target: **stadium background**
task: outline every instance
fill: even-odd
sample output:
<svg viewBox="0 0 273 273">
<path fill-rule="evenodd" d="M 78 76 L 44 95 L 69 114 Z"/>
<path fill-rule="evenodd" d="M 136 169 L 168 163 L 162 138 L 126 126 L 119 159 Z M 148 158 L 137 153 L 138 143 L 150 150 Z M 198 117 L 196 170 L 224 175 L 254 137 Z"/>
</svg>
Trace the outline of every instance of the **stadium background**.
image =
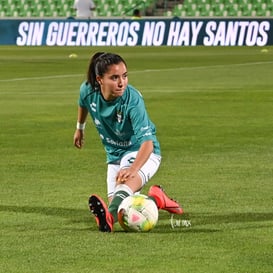
<svg viewBox="0 0 273 273">
<path fill-rule="evenodd" d="M 96 7 L 93 18 L 86 20 L 86 23 L 77 23 L 84 20 L 74 20 L 73 0 L 0 0 L 0 45 L 18 45 L 22 46 L 29 45 L 35 46 L 44 45 L 63 45 L 94 46 L 98 45 L 113 46 L 157 46 L 161 45 L 176 46 L 188 45 L 225 46 L 264 46 L 273 44 L 272 24 L 273 0 L 160 0 L 156 1 L 152 0 L 128 0 L 109 0 L 95 1 Z M 133 9 L 140 9 L 143 19 L 132 24 Z M 56 42 L 51 36 L 68 36 L 67 41 Z M 104 36 L 101 41 L 95 41 L 94 36 Z M 171 36 L 180 36 L 174 42 L 170 42 Z M 200 35 L 196 38 L 197 42 L 188 42 L 195 36 Z M 79 42 L 83 35 L 85 41 Z M 185 34 L 188 40 L 183 42 Z M 115 32 L 118 37 L 113 37 Z M 181 22 L 170 22 L 172 20 Z M 197 28 L 194 24 L 198 24 Z"/>
<path fill-rule="evenodd" d="M 196 17 L 200 16 L 205 17 L 219 16 L 230 17 L 236 17 L 263 16 L 268 17 L 273 16 L 273 0 L 156 0 L 145 0 L 141 1 L 137 0 L 94 0 L 97 8 L 94 12 L 94 17 L 108 17 L 131 16 L 134 8 L 139 8 L 143 16 L 161 16 Z M 0 17 L 36 17 L 45 18 L 43 17 L 60 18 L 75 16 L 75 12 L 73 9 L 73 0 L 0 0 Z"/>
<path fill-rule="evenodd" d="M 78 273 L 130 272 L 135 273 L 179 273 L 183 272 L 206 273 L 244 273 L 273 273 L 273 215 L 272 211 L 273 143 L 273 109 L 272 46 L 260 47 L 126 47 L 9 46 L 0 46 L 0 183 L 1 187 L 0 196 L 0 272 L 11 273 Z M 152 118 L 157 125 L 163 156 L 162 167 L 152 183 L 162 183 L 170 195 L 181 202 L 186 212 L 183 219 L 189 219 L 193 226 L 171 229 L 169 214 L 160 211 L 160 221 L 154 230 L 147 234 L 122 232 L 118 227 L 113 234 L 100 234 L 86 206 L 89 194 L 95 192 L 105 197 L 105 156 L 93 126 L 88 122 L 85 148 L 79 152 L 72 145 L 79 85 L 85 78 L 88 59 L 92 53 L 98 51 L 114 51 L 122 55 L 128 62 L 130 82 L 142 91 Z M 185 1 L 183 5 L 176 1 L 167 1 L 175 5 L 170 9 L 165 7 L 165 2 L 154 2 L 146 7 L 144 2 L 137 5 L 144 12 L 154 12 L 152 18 L 171 18 L 179 15 L 195 20 L 207 15 L 223 19 L 230 18 L 250 20 L 264 20 L 272 17 L 272 1 Z M 50 20 L 65 19 L 73 14 L 67 1 L 30 1 L 0 0 L 0 23 L 19 20 Z M 129 18 L 136 2 L 127 1 L 119 7 L 114 0 L 108 4 L 108 9 L 98 9 L 95 18 L 119 18 L 120 12 Z M 72 52 L 77 54 L 77 58 L 69 58 Z M 113 8 L 119 8 L 115 16 Z"/>
</svg>

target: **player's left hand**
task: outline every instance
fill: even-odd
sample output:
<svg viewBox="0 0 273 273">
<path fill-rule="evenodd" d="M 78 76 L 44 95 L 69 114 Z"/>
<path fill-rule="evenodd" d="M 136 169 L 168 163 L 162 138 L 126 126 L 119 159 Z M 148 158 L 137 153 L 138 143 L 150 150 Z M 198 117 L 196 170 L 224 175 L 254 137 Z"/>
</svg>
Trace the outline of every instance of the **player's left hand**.
<svg viewBox="0 0 273 273">
<path fill-rule="evenodd" d="M 116 179 L 117 183 L 123 183 L 127 182 L 130 178 L 134 178 L 136 175 L 136 171 L 134 169 L 130 168 L 124 168 L 126 169 L 121 169 L 118 173 Z"/>
</svg>

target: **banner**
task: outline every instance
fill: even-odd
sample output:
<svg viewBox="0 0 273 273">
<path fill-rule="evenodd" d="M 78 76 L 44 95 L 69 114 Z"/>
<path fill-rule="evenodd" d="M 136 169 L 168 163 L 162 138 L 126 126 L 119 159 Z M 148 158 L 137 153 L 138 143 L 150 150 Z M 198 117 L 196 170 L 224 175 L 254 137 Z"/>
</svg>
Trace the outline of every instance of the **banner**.
<svg viewBox="0 0 273 273">
<path fill-rule="evenodd" d="M 125 20 L 119 19 L 115 20 L 111 19 L 107 20 L 76 20 L 72 19 L 60 20 L 0 20 L 0 45 L 35 46 L 196 46 L 200 45 L 209 46 L 264 46 L 273 44 L 273 19 L 262 18 L 242 19 L 188 19 L 175 18 L 171 19 L 153 19 Z"/>
</svg>

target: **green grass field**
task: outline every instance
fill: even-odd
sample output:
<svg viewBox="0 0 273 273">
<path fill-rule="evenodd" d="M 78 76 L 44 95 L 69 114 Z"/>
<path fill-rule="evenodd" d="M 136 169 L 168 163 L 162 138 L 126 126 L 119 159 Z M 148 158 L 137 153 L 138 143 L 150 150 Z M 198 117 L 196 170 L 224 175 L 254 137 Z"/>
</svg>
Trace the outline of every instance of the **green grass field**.
<svg viewBox="0 0 273 273">
<path fill-rule="evenodd" d="M 63 47 L 0 47 L 0 180 L 1 185 L 0 198 L 0 272 L 7 273 L 84 273 L 97 272 L 196 273 L 226 272 L 239 273 L 273 273 L 273 268 L 273 60 L 273 47 L 264 53 L 258 47 L 155 47 L 141 48 L 135 47 L 105 48 L 85 47 L 79 48 Z M 106 167 L 104 150 L 89 119 L 84 150 L 79 151 L 72 145 L 77 113 L 77 102 L 80 84 L 84 80 L 89 58 L 95 51 L 106 51 L 118 52 L 128 61 L 129 81 L 143 93 L 150 116 L 157 127 L 163 158 L 161 168 L 149 184 L 162 184 L 169 195 L 180 201 L 187 213 L 181 218 L 191 220 L 192 227 L 171 228 L 169 214 L 161 210 L 158 225 L 150 233 L 126 233 L 116 224 L 114 233 L 106 234 L 98 232 L 95 222 L 88 211 L 87 202 L 90 193 L 97 193 L 106 198 Z M 78 59 L 68 59 L 70 53 L 78 53 Z M 147 186 L 142 193 L 149 191 Z"/>
</svg>

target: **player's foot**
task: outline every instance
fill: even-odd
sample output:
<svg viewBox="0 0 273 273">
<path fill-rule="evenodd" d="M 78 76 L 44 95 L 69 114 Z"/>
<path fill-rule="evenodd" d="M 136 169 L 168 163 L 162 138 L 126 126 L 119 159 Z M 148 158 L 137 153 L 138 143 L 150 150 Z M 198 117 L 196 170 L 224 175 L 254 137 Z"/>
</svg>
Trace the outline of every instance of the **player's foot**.
<svg viewBox="0 0 273 273">
<path fill-rule="evenodd" d="M 113 217 L 108 210 L 108 207 L 100 197 L 96 195 L 91 195 L 89 199 L 89 206 L 90 210 L 93 214 L 94 215 L 98 226 L 100 231 L 105 232 L 109 232 L 113 231 L 113 226 L 114 220 L 113 222 Z"/>
<path fill-rule="evenodd" d="M 174 200 L 168 197 L 161 186 L 157 185 L 154 185 L 150 187 L 148 194 L 148 196 L 150 196 L 154 198 L 156 202 L 159 209 L 162 209 L 167 211 L 171 213 L 178 214 L 183 214 L 183 210 L 181 206 Z"/>
</svg>

